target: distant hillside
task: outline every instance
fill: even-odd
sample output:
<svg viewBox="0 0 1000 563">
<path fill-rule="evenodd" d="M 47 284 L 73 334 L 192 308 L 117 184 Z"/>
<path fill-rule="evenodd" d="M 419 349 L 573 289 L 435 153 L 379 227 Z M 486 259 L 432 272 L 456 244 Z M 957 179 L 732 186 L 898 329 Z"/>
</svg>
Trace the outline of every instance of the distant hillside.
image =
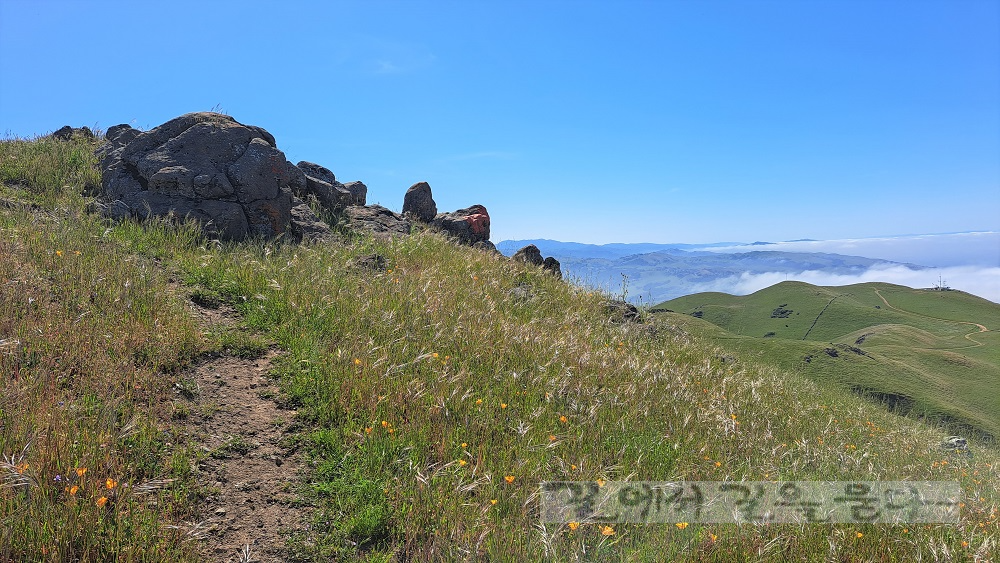
<svg viewBox="0 0 1000 563">
<path fill-rule="evenodd" d="M 719 293 L 699 293 L 660 303 L 653 311 L 682 313 L 702 320 L 690 323 L 694 330 L 726 347 L 820 381 L 830 381 L 880 400 L 900 411 L 922 414 L 961 426 L 968 426 L 995 437 L 1000 435 L 1000 318 L 1000 305 L 960 291 L 919 290 L 885 283 L 867 283 L 838 287 L 821 287 L 799 282 L 784 282 L 743 297 Z"/>
</svg>

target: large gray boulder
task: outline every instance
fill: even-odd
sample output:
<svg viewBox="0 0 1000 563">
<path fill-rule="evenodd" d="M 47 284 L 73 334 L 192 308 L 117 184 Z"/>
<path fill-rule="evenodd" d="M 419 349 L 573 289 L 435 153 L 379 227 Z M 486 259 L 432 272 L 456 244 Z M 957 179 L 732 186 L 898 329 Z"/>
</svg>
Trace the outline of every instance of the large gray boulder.
<svg viewBox="0 0 1000 563">
<path fill-rule="evenodd" d="M 467 208 L 448 213 L 440 213 L 436 215 L 431 223 L 432 226 L 441 230 L 453 237 L 461 244 L 472 245 L 481 241 L 488 241 L 490 237 L 490 217 L 485 207 L 477 204 Z"/>
<path fill-rule="evenodd" d="M 426 223 L 432 222 L 437 214 L 437 207 L 432 195 L 431 188 L 427 182 L 419 182 L 412 185 L 405 193 L 402 211 L 403 215 L 416 220 Z"/>
<path fill-rule="evenodd" d="M 357 206 L 348 207 L 345 211 L 347 226 L 354 231 L 375 233 L 380 235 L 399 236 L 409 235 L 411 231 L 411 224 L 405 217 L 379 205 Z"/>
<path fill-rule="evenodd" d="M 110 129 L 102 150 L 102 188 L 97 204 L 111 217 L 189 217 L 201 222 L 207 234 L 226 240 L 240 240 L 250 237 L 273 237 L 287 233 L 292 239 L 321 238 L 330 233 L 294 194 L 306 193 L 306 175 L 290 163 L 276 146 L 273 136 L 260 127 L 245 125 L 226 115 L 203 112 L 183 115 L 146 132 L 139 133 L 127 126 L 117 126 Z"/>
</svg>

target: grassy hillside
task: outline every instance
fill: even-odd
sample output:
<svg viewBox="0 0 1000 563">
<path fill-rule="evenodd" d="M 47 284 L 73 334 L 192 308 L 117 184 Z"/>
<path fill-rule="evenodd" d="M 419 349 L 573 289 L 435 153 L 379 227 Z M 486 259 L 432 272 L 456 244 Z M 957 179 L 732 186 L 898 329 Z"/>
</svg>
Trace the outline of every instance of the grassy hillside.
<svg viewBox="0 0 1000 563">
<path fill-rule="evenodd" d="M 198 469 L 208 453 L 196 448 L 173 398 L 189 387 L 191 365 L 206 353 L 251 355 L 276 350 L 274 377 L 289 415 L 286 446 L 309 460 L 292 502 L 312 514 L 308 532 L 288 535 L 288 559 L 388 561 L 482 560 L 709 561 L 852 561 L 987 560 L 997 550 L 1000 453 L 973 439 L 974 458 L 939 451 L 942 431 L 891 415 L 851 395 L 754 359 L 738 360 L 679 325 L 686 317 L 625 325 L 609 322 L 600 296 L 561 282 L 541 271 L 425 233 L 392 240 L 359 236 L 316 246 L 206 242 L 188 225 L 109 223 L 87 213 L 80 192 L 93 177 L 92 145 L 41 140 L 0 142 L 0 448 L 4 485 L 0 492 L 0 560 L 38 561 L 189 561 L 210 553 L 212 536 L 198 533 L 213 486 Z M 709 525 L 539 524 L 538 493 L 542 480 L 959 480 L 964 491 L 960 525 Z M 187 300 L 227 303 L 240 319 L 234 328 L 206 329 L 189 313 Z M 386 258 L 385 270 L 355 265 L 374 252 Z M 241 451 L 234 447 L 225 461 L 238 473 Z"/>
<path fill-rule="evenodd" d="M 656 307 L 694 315 L 725 330 L 712 335 L 726 346 L 818 381 L 830 381 L 890 404 L 897 410 L 927 416 L 952 424 L 959 431 L 968 426 L 994 437 L 1000 434 L 1000 305 L 959 291 L 918 290 L 884 283 L 868 283 L 837 287 L 820 287 L 798 282 L 784 282 L 743 297 L 714 293 L 695 294 L 663 303 Z"/>
</svg>

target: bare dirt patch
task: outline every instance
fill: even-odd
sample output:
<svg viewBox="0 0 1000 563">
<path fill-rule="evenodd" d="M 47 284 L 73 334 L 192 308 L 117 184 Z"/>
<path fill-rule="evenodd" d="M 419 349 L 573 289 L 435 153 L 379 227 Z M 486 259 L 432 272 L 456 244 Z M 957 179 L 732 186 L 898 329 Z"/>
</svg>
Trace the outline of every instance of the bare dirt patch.
<svg viewBox="0 0 1000 563">
<path fill-rule="evenodd" d="M 206 561 L 282 561 L 291 558 L 285 543 L 289 537 L 308 529 L 308 508 L 298 505 L 295 487 L 300 482 L 303 465 L 299 456 L 283 442 L 296 411 L 280 409 L 275 401 L 280 392 L 268 375 L 272 359 L 281 352 L 270 350 L 263 357 L 252 359 L 224 356 L 210 357 L 195 365 L 179 385 L 174 407 L 174 417 L 184 417 L 191 438 L 200 446 L 204 455 L 198 467 L 199 481 L 208 493 L 202 516 L 205 543 L 203 551 Z M 235 311 L 196 307 L 205 325 L 231 324 Z"/>
</svg>

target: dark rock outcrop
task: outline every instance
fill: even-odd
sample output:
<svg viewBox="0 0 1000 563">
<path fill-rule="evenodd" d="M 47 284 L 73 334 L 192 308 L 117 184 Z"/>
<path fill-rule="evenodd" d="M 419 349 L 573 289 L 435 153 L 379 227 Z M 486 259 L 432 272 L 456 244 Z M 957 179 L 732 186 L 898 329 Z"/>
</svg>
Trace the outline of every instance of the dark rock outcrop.
<svg viewBox="0 0 1000 563">
<path fill-rule="evenodd" d="M 537 246 L 531 244 L 520 249 L 510 258 L 513 260 L 537 266 L 543 266 L 544 260 Z"/>
<path fill-rule="evenodd" d="M 121 124 L 110 127 L 105 133 L 105 144 L 100 150 L 104 151 L 106 154 L 123 148 L 130 142 L 140 135 L 141 131 L 137 130 L 126 124 Z"/>
<path fill-rule="evenodd" d="M 333 185 L 338 183 L 333 172 L 327 168 L 321 165 L 306 161 L 301 161 L 295 165 L 308 177 L 311 177 Z"/>
<path fill-rule="evenodd" d="M 301 161 L 296 166 L 304 173 L 305 181 L 295 195 L 305 200 L 310 196 L 315 197 L 318 203 L 323 207 L 330 210 L 340 210 L 354 204 L 353 195 L 340 184 L 330 170 L 320 165 L 305 161 Z"/>
<path fill-rule="evenodd" d="M 69 141 L 75 138 L 92 140 L 96 137 L 90 128 L 85 126 L 80 128 L 74 128 L 68 125 L 67 125 L 52 133 L 51 137 L 57 140 Z"/>
<path fill-rule="evenodd" d="M 543 269 L 549 272 L 554 275 L 558 279 L 562 279 L 561 269 L 559 261 L 554 258 L 550 256 L 544 259 L 544 261 L 542 265 Z"/>
<path fill-rule="evenodd" d="M 480 241 L 488 241 L 490 237 L 490 217 L 485 207 L 477 204 L 467 208 L 457 210 L 453 212 L 437 214 L 431 223 L 432 226 L 441 230 L 453 237 L 461 244 L 472 245 Z"/>
<path fill-rule="evenodd" d="M 352 261 L 352 265 L 357 268 L 363 270 L 380 273 L 388 271 L 388 262 L 385 257 L 376 253 L 374 253 L 359 257 Z"/>
<path fill-rule="evenodd" d="M 472 247 L 478 250 L 495 253 L 497 254 L 501 254 L 497 249 L 495 245 L 491 241 L 487 240 L 485 241 L 479 241 L 473 244 Z"/>
<path fill-rule="evenodd" d="M 321 165 L 306 161 L 300 161 L 296 166 L 305 174 L 306 182 L 304 192 L 295 194 L 304 199 L 312 194 L 323 207 L 332 210 L 340 210 L 352 205 L 365 205 L 367 188 L 362 182 L 352 182 L 346 185 L 337 181 L 333 172 Z"/>
<path fill-rule="evenodd" d="M 560 263 L 552 256 L 543 259 L 541 252 L 535 245 L 531 244 L 524 247 L 517 251 L 511 258 L 512 260 L 541 267 L 555 276 L 560 280 L 562 277 Z"/>
<path fill-rule="evenodd" d="M 609 300 L 605 302 L 604 307 L 605 311 L 611 322 L 620 324 L 623 323 L 643 323 L 641 315 L 635 306 L 623 300 L 615 300 Z"/>
<path fill-rule="evenodd" d="M 955 435 L 957 436 L 948 436 L 940 443 L 939 447 L 943 450 L 949 452 L 959 452 L 966 453 L 969 451 L 967 438 Z"/>
<path fill-rule="evenodd" d="M 353 199 L 352 205 L 366 205 L 367 192 L 368 188 L 362 181 L 353 181 L 342 185 L 342 187 L 348 191 L 352 195 Z"/>
<path fill-rule="evenodd" d="M 406 236 L 411 233 L 411 223 L 405 218 L 380 205 L 372 205 L 370 206 L 356 206 L 348 207 L 345 211 L 348 227 L 357 231 L 366 231 L 378 234 Z"/>
<path fill-rule="evenodd" d="M 402 211 L 403 215 L 408 217 L 425 223 L 429 223 L 433 221 L 437 214 L 437 207 L 432 195 L 431 188 L 427 182 L 419 182 L 412 185 L 405 193 Z"/>
<path fill-rule="evenodd" d="M 295 195 L 306 191 L 306 176 L 300 169 L 288 162 L 270 134 L 262 128 L 245 125 L 226 115 L 205 112 L 182 115 L 147 132 L 139 133 L 127 126 L 117 126 L 109 130 L 102 157 L 102 191 L 97 201 L 105 214 L 114 218 L 129 216 L 144 218 L 156 216 L 190 217 L 201 222 L 207 234 L 226 240 L 238 240 L 258 236 L 271 238 L 286 233 L 293 238 L 321 238 L 331 233 Z"/>
</svg>

